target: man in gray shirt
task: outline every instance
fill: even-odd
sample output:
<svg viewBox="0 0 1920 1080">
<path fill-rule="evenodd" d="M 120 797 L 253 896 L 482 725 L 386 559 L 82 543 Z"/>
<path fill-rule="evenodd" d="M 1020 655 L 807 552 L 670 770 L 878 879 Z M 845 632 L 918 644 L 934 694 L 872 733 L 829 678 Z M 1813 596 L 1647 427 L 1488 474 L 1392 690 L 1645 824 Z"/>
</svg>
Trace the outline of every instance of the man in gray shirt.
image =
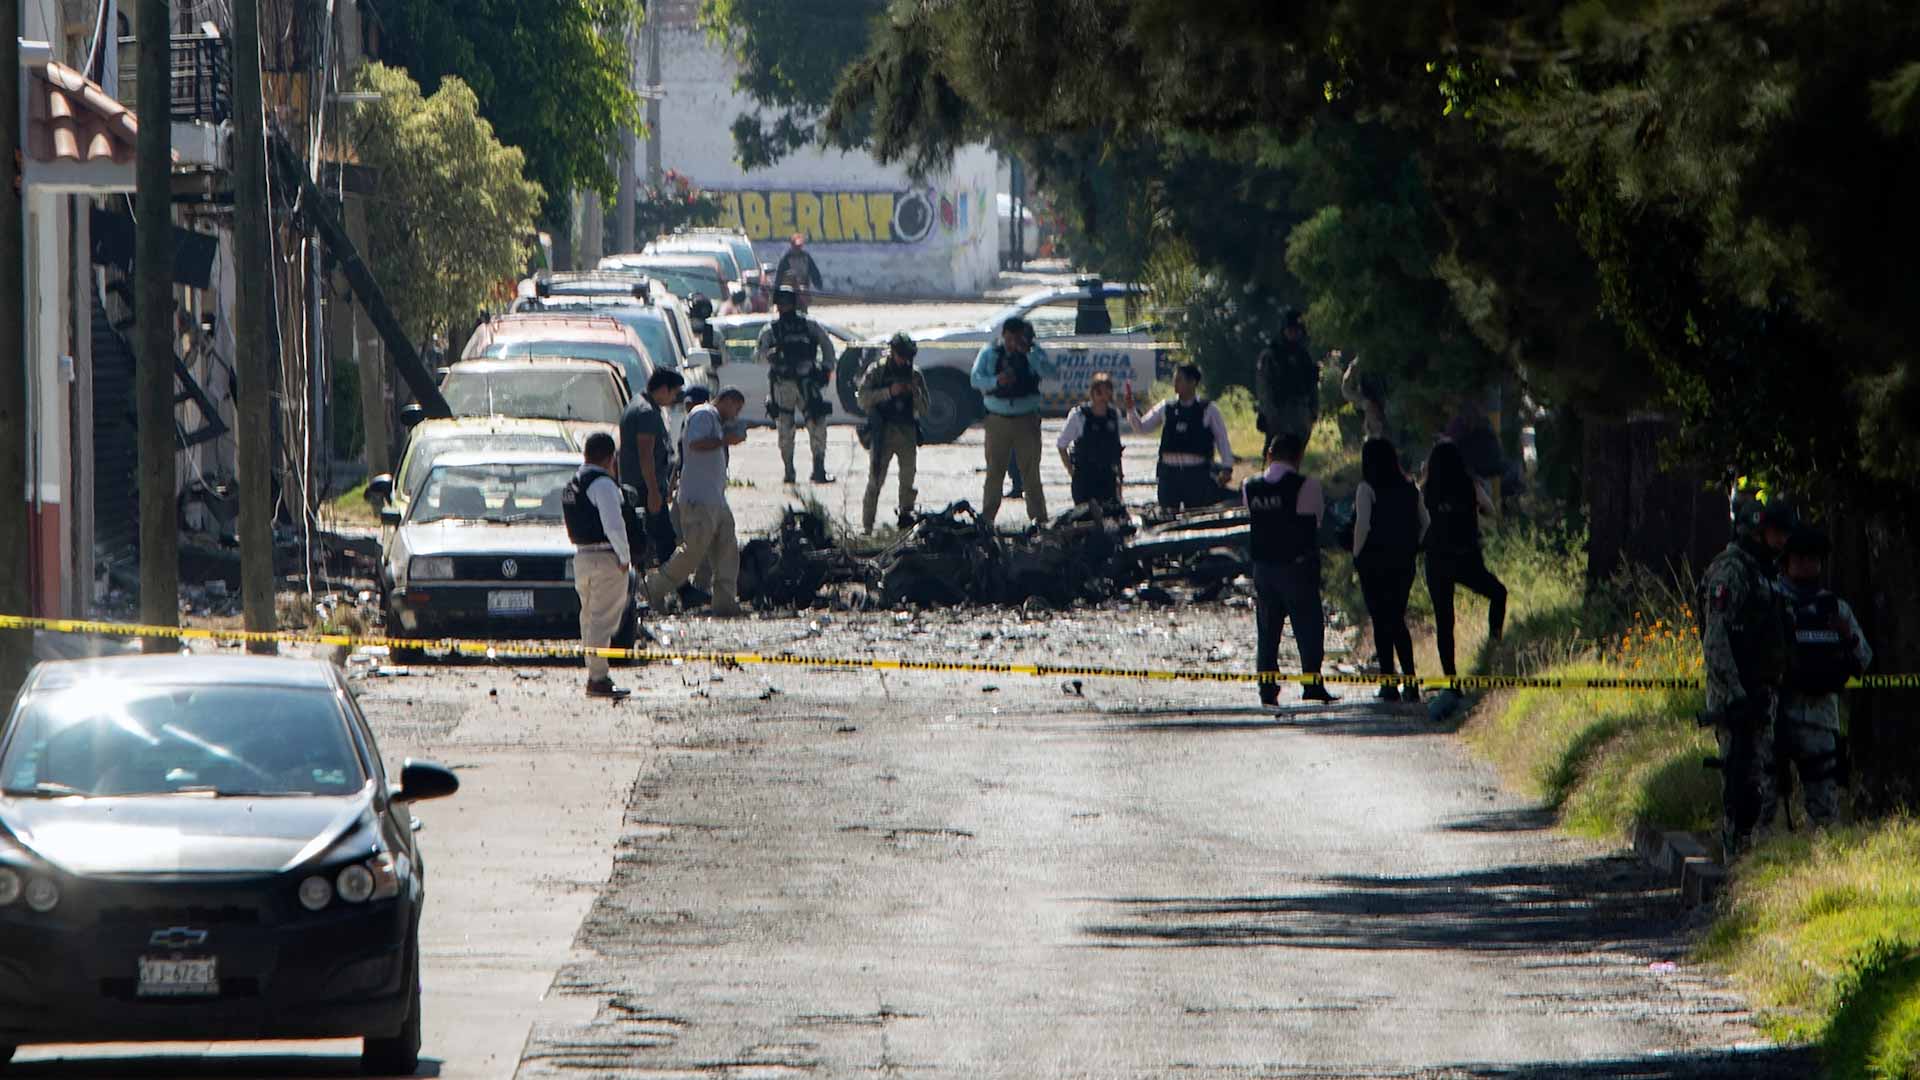
<svg viewBox="0 0 1920 1080">
<path fill-rule="evenodd" d="M 680 545 L 665 565 L 646 580 L 649 602 L 655 614 L 664 612 L 668 599 L 710 555 L 713 563 L 713 614 L 724 618 L 741 614 L 737 596 L 739 556 L 734 520 L 726 499 L 729 447 L 745 442 L 745 425 L 738 419 L 745 400 L 742 390 L 729 385 L 710 403 L 695 408 L 687 418 L 678 494 Z"/>
</svg>

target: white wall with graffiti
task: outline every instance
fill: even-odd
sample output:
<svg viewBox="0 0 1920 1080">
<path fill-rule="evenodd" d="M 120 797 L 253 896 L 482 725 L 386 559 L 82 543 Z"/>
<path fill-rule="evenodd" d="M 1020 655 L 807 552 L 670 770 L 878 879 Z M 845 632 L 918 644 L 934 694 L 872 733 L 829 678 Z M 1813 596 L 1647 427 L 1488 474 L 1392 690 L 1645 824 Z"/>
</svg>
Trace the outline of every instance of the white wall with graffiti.
<svg viewBox="0 0 1920 1080">
<path fill-rule="evenodd" d="M 902 168 L 881 165 L 865 154 L 806 149 L 768 169 L 745 172 L 735 160 L 731 127 L 736 115 L 754 110 L 753 102 L 732 90 L 736 67 L 694 27 L 668 26 L 662 28 L 661 164 L 722 198 L 735 221 L 752 237 L 762 262 L 777 262 L 794 233 L 803 233 L 825 281 L 824 292 L 868 296 L 972 296 L 990 285 L 998 269 L 999 237 L 996 214 L 997 155 L 982 144 L 960 151 L 949 174 L 914 184 Z"/>
</svg>

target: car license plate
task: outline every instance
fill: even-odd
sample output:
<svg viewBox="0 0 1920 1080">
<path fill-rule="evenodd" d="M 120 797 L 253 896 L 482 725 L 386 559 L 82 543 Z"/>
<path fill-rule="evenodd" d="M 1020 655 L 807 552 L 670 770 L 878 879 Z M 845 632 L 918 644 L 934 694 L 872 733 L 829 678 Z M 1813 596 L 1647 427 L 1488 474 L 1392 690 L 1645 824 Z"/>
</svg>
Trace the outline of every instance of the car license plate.
<svg viewBox="0 0 1920 1080">
<path fill-rule="evenodd" d="M 216 957 L 140 957 L 137 993 L 141 996 L 211 996 L 219 993 Z"/>
<path fill-rule="evenodd" d="M 535 608 L 533 590 L 505 590 L 503 591 L 490 591 L 488 595 L 488 611 L 490 615 L 513 615 L 532 614 Z"/>
</svg>

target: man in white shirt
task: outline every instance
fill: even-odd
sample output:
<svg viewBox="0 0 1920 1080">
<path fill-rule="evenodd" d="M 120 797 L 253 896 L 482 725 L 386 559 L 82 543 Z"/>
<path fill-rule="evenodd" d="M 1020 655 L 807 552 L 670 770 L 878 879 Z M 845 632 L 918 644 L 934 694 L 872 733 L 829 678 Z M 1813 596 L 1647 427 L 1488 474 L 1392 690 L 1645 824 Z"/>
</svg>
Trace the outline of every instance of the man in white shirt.
<svg viewBox="0 0 1920 1080">
<path fill-rule="evenodd" d="M 622 507 L 623 497 L 613 473 L 618 449 L 614 438 L 605 432 L 594 432 L 584 443 L 585 463 L 562 493 L 562 511 L 569 538 L 575 544 L 575 583 L 580 602 L 581 643 L 588 651 L 586 692 L 589 696 L 618 700 L 629 696 L 630 690 L 612 684 L 608 658 L 591 650 L 607 650 L 632 606 L 629 579 L 631 555 Z"/>
<path fill-rule="evenodd" d="M 1202 380 L 1198 366 L 1183 363 L 1176 371 L 1174 383 L 1177 398 L 1157 404 L 1142 418 L 1130 386 L 1124 404 L 1133 430 L 1140 433 L 1162 430 L 1157 469 L 1159 505 L 1172 511 L 1218 504 L 1226 494 L 1215 476 L 1216 466 L 1231 471 L 1235 457 L 1224 418 L 1215 404 L 1196 396 Z"/>
<path fill-rule="evenodd" d="M 729 449 L 746 441 L 745 424 L 738 418 L 745 401 L 742 390 L 729 385 L 709 404 L 702 404 L 691 412 L 686 421 L 678 506 L 681 546 L 667 563 L 648 578 L 646 585 L 652 611 L 664 612 L 668 599 L 709 558 L 712 562 L 712 614 L 723 618 L 741 615 L 737 597 L 739 554 L 734 521 L 726 496 Z"/>
</svg>

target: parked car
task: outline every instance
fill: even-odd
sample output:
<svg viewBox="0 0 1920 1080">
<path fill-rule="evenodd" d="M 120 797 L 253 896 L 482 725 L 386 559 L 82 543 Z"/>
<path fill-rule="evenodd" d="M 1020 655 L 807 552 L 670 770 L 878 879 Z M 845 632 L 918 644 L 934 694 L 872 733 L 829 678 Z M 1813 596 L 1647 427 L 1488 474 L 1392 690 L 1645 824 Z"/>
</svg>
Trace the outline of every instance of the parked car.
<svg viewBox="0 0 1920 1080">
<path fill-rule="evenodd" d="M 683 227 L 660 238 L 661 240 L 686 241 L 722 241 L 728 246 L 742 275 L 732 280 L 753 290 L 761 284 L 760 266 L 751 238 L 744 232 L 722 227 Z"/>
<path fill-rule="evenodd" d="M 574 587 L 574 547 L 566 533 L 561 506 L 562 492 L 582 464 L 579 455 L 531 452 L 446 454 L 439 459 L 403 513 L 389 506 L 381 515 L 394 534 L 384 550 L 380 584 L 388 636 L 403 639 L 450 637 L 522 638 L 552 636 L 578 638 L 579 599 Z M 617 638 L 623 648 L 632 641 L 636 625 L 631 608 Z"/>
<path fill-rule="evenodd" d="M 642 255 L 711 255 L 719 260 L 719 267 L 728 283 L 743 283 L 748 269 L 757 269 L 757 262 L 750 257 L 743 263 L 732 245 L 725 237 L 711 236 L 666 235 L 649 242 L 642 251 Z M 721 297 L 711 297 L 717 304 Z"/>
<path fill-rule="evenodd" d="M 365 497 L 378 509 L 389 505 L 403 512 L 436 461 L 442 455 L 461 452 L 506 453 L 525 451 L 558 452 L 578 451 L 583 447 L 562 423 L 549 420 L 491 416 L 428 419 L 413 426 L 395 472 L 369 478 Z"/>
<path fill-rule="evenodd" d="M 413 1075 L 422 1046 L 420 932 L 426 876 L 410 806 L 457 791 L 456 775 L 437 763 L 409 760 L 393 778 L 348 685 L 331 663 L 290 659 L 175 655 L 42 663 L 29 675 L 6 723 L 0 759 L 0 1062 L 23 1043 L 360 1037 L 367 1072 Z"/>
<path fill-rule="evenodd" d="M 756 361 L 754 355 L 760 333 L 778 313 L 719 316 L 710 321 L 720 332 L 728 354 L 728 362 L 720 371 L 719 382 L 739 386 L 747 396 L 748 408 L 742 414 L 752 424 L 772 424 L 761 405 L 771 393 L 767 366 Z M 837 395 L 830 384 L 823 392 L 833 409 L 828 423 L 858 423 L 863 414 L 849 412 L 843 403 L 856 391 L 847 385 L 846 365 L 837 363 L 829 381 L 842 384 Z M 855 337 L 846 330 L 823 323 L 822 328 L 833 342 L 837 359 L 857 347 Z M 858 369 L 853 376 L 857 385 Z"/>
<path fill-rule="evenodd" d="M 638 271 L 659 282 L 677 296 L 688 297 L 697 292 L 714 299 L 716 304 L 727 295 L 728 282 L 716 255 L 677 254 L 648 255 L 635 253 L 604 257 L 599 264 L 600 269 Z"/>
<path fill-rule="evenodd" d="M 644 341 L 633 330 L 612 317 L 594 313 L 537 313 L 499 315 L 482 323 L 468 339 L 460 359 L 551 356 L 599 359 L 617 364 L 625 378 L 629 395 L 643 392 L 652 371 L 662 362 L 653 357 Z"/>
<path fill-rule="evenodd" d="M 916 362 L 927 378 L 932 412 L 922 426 L 927 442 L 951 442 L 984 414 L 982 398 L 970 383 L 971 368 L 981 348 L 999 337 L 1002 323 L 1016 315 L 1034 323 L 1037 344 L 1051 353 L 1059 363 L 1059 375 L 1041 384 L 1045 413 L 1060 416 L 1085 398 L 1092 374 L 1106 370 L 1122 385 L 1130 382 L 1144 395 L 1157 379 L 1171 379 L 1173 343 L 1165 339 L 1151 311 L 1149 294 L 1142 286 L 1083 279 L 1077 285 L 1037 290 L 979 324 L 908 331 L 920 346 Z M 850 415 L 863 415 L 855 398 L 857 374 L 886 350 L 885 341 L 865 342 L 842 353 L 839 368 L 839 404 Z"/>
</svg>

